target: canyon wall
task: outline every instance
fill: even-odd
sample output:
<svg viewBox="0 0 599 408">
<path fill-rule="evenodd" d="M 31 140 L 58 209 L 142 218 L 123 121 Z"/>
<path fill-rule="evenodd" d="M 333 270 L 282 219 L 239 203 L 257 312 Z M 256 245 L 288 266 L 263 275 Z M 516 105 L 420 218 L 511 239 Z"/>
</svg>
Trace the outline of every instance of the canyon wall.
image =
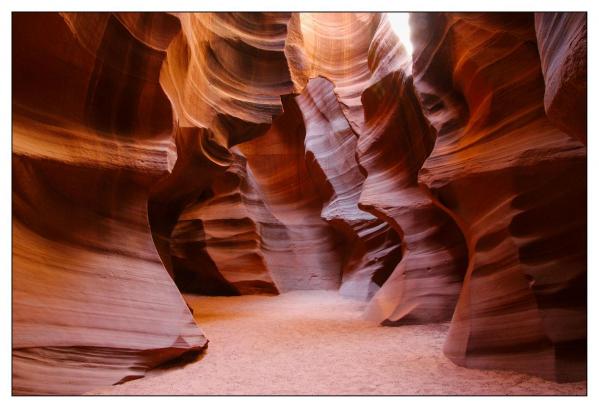
<svg viewBox="0 0 599 408">
<path fill-rule="evenodd" d="M 469 367 L 513 369 L 560 381 L 584 379 L 586 358 L 586 15 L 579 13 L 412 13 L 413 59 L 408 54 L 384 13 L 17 13 L 13 15 L 13 393 L 77 393 L 143 375 L 146 370 L 185 353 L 202 349 L 207 343 L 181 297 L 180 291 L 211 295 L 275 294 L 296 289 L 327 289 L 368 302 L 364 317 L 387 326 L 451 321 L 444 352 L 455 363 Z"/>
<path fill-rule="evenodd" d="M 547 89 L 537 46 L 534 14 L 452 14 L 418 14 L 411 16 L 414 27 L 414 80 L 423 100 L 425 113 L 437 131 L 436 144 L 420 171 L 419 180 L 428 187 L 447 213 L 455 219 L 465 237 L 468 249 L 468 267 L 445 346 L 445 354 L 458 364 L 470 367 L 515 369 L 558 380 L 581 379 L 586 371 L 586 151 L 579 134 L 567 134 L 553 125 L 545 112 Z M 554 41 L 552 49 L 545 48 L 544 53 L 554 52 L 559 47 Z"/>
<path fill-rule="evenodd" d="M 163 15 L 126 15 L 94 14 L 72 15 L 16 13 L 13 17 L 13 391 L 18 394 L 79 394 L 96 387 L 142 376 L 147 369 L 190 351 L 202 349 L 207 343 L 171 278 L 166 273 L 154 245 L 148 221 L 147 203 L 151 186 L 169 173 L 176 159 L 175 148 L 171 135 L 173 123 L 170 105 L 158 82 L 164 52 L 160 50 L 178 30 L 177 20 Z"/>
</svg>

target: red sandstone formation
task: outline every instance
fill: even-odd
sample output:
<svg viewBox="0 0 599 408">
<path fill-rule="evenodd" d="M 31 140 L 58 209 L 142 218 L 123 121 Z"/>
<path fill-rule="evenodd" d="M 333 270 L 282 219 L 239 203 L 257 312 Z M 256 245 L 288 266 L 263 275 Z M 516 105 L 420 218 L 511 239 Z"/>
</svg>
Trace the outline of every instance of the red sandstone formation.
<svg viewBox="0 0 599 408">
<path fill-rule="evenodd" d="M 470 367 L 514 369 L 561 381 L 583 379 L 586 355 L 586 147 L 586 71 L 586 15 L 575 13 L 468 14 L 436 13 L 411 15 L 414 50 L 413 63 L 384 14 L 252 13 L 55 13 L 17 14 L 13 18 L 13 246 L 14 393 L 75 394 L 143 375 L 146 370 L 191 350 L 202 350 L 206 342 L 178 291 L 215 295 L 274 294 L 297 289 L 330 289 L 367 302 L 365 317 L 389 325 L 452 321 L 444 352 L 455 363 Z"/>
<path fill-rule="evenodd" d="M 357 148 L 358 159 L 367 174 L 360 198 L 361 207 L 388 221 L 401 237 L 403 254 L 388 281 L 372 300 L 366 313 L 369 318 L 380 321 L 408 321 L 417 322 L 442 321 L 450 319 L 460 290 L 465 268 L 466 250 L 460 230 L 449 216 L 435 204 L 426 187 L 417 184 L 417 173 L 433 146 L 433 132 L 423 114 L 413 86 L 411 77 L 407 77 L 403 71 L 396 71 L 386 76 L 364 92 L 362 98 L 365 111 L 365 123 Z"/>
<path fill-rule="evenodd" d="M 247 158 L 248 168 L 261 195 L 264 204 L 269 210 L 274 220 L 264 232 L 263 239 L 270 255 L 267 259 L 275 279 L 281 290 L 305 289 L 338 289 L 341 278 L 341 263 L 342 251 L 338 250 L 338 240 L 332 228 L 321 216 L 323 201 L 318 183 L 314 179 L 305 151 L 305 130 L 300 111 L 293 98 L 284 98 L 285 113 L 273 121 L 272 127 L 261 137 L 239 145 L 239 151 Z"/>
<path fill-rule="evenodd" d="M 144 37 L 132 35 L 117 17 L 106 14 L 65 15 L 32 13 L 14 15 L 13 150 L 13 252 L 14 270 L 13 293 L 13 389 L 15 393 L 78 394 L 99 386 L 141 376 L 147 369 L 191 350 L 200 350 L 207 342 L 188 310 L 176 287 L 164 270 L 155 248 L 147 220 L 147 201 L 151 185 L 170 171 L 175 160 L 170 106 L 158 82 L 164 52 L 155 49 L 169 32 L 144 32 Z M 157 30 L 176 26 L 176 22 L 164 15 L 146 15 L 145 19 L 154 22 Z"/>
<path fill-rule="evenodd" d="M 181 30 L 168 47 L 166 60 L 162 68 L 161 83 L 172 104 L 176 120 L 181 127 L 198 127 L 212 130 L 217 143 L 229 147 L 242 141 L 250 139 L 267 128 L 260 124 L 271 124 L 273 116 L 283 113 L 280 96 L 292 92 L 293 87 L 284 53 L 287 25 L 290 15 L 283 13 L 182 13 L 177 16 L 181 23 Z"/>
<path fill-rule="evenodd" d="M 401 259 L 401 241 L 398 235 L 386 222 L 359 208 L 358 203 L 364 181 L 364 177 L 360 170 L 356 157 L 357 137 L 351 128 L 335 96 L 333 84 L 325 79 L 317 78 L 310 81 L 302 94 L 295 98 L 301 110 L 306 129 L 305 149 L 313 159 L 318 170 L 312 173 L 321 176 L 321 182 L 330 199 L 324 203 L 320 216 L 340 232 L 349 245 L 343 249 L 347 258 L 342 271 L 342 283 L 339 290 L 344 295 L 365 300 L 370 299 L 387 278 L 394 265 Z"/>
<path fill-rule="evenodd" d="M 587 64 L 587 22 L 585 13 L 535 13 L 535 20 L 536 35 L 542 70 L 545 81 L 545 89 L 544 104 L 548 118 L 559 128 L 566 133 L 577 138 L 586 144 L 587 100 L 586 88 Z"/>
<path fill-rule="evenodd" d="M 415 28 L 414 79 L 423 99 L 426 114 L 438 133 L 435 146 L 420 172 L 419 180 L 428 186 L 461 228 L 468 246 L 468 268 L 445 347 L 445 354 L 458 364 L 470 367 L 505 368 L 528 372 L 559 380 L 584 378 L 586 357 L 586 149 L 581 143 L 550 124 L 543 107 L 545 88 L 536 42 L 533 14 L 518 14 L 420 14 L 412 16 Z"/>
<path fill-rule="evenodd" d="M 303 13 L 294 15 L 289 24 L 289 34 L 285 49 L 289 64 L 289 69 L 297 92 L 302 91 L 311 77 L 323 76 L 335 84 L 335 91 L 347 119 L 354 130 L 358 131 L 363 120 L 362 107 L 360 103 L 360 95 L 367 86 L 372 74 L 368 66 L 368 52 L 377 27 L 381 18 L 381 14 L 365 13 L 358 14 L 352 13 L 333 14 L 321 13 Z"/>
<path fill-rule="evenodd" d="M 266 266 L 261 244 L 260 227 L 252 218 L 253 205 L 261 205 L 262 201 L 258 199 L 250 201 L 249 195 L 251 186 L 246 183 L 245 162 L 240 156 L 234 156 L 238 159 L 233 163 L 226 172 L 215 180 L 211 186 L 211 197 L 188 205 L 183 210 L 171 235 L 171 254 L 181 253 L 180 258 L 181 262 L 193 260 L 194 247 L 186 248 L 187 245 L 204 245 L 203 250 L 213 263 L 216 272 L 221 275 L 223 280 L 235 287 L 234 294 L 245 294 L 265 292 L 278 293 Z M 202 277 L 202 271 L 206 269 L 205 265 L 198 266 L 191 264 L 187 267 L 195 272 L 196 292 L 215 293 L 206 286 L 207 280 Z M 183 283 L 186 288 L 191 285 Z"/>
</svg>

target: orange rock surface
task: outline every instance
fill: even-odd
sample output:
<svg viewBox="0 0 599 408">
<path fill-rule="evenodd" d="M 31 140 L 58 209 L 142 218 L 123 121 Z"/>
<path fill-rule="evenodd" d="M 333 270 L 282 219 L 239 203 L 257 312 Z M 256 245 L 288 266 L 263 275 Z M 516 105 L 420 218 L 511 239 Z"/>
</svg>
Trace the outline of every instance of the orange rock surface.
<svg viewBox="0 0 599 408">
<path fill-rule="evenodd" d="M 171 16 L 159 15 L 129 16 L 126 23 L 111 14 L 64 15 L 40 13 L 13 14 L 14 39 L 13 116 L 13 392 L 20 394 L 79 394 L 100 385 L 142 376 L 147 369 L 192 350 L 201 350 L 208 342 L 195 323 L 177 288 L 164 269 L 155 247 L 147 217 L 147 202 L 151 186 L 170 171 L 176 159 L 175 148 L 171 135 L 173 124 L 170 105 L 158 81 L 164 53 L 160 49 L 177 30 L 178 23 Z M 143 32 L 130 31 L 145 20 Z M 148 26 L 156 27 L 157 33 L 147 31 Z"/>
<path fill-rule="evenodd" d="M 415 13 L 410 16 L 414 54 L 410 56 L 383 13 L 17 13 L 13 15 L 13 392 L 17 394 L 77 394 L 144 375 L 147 370 L 186 353 L 202 351 L 207 342 L 181 296 L 181 292 L 209 295 L 277 294 L 294 290 L 333 290 L 368 303 L 363 317 L 388 326 L 452 321 L 443 352 L 451 361 L 467 367 L 511 369 L 558 381 L 584 380 L 586 367 L 586 15 L 579 13 Z"/>
<path fill-rule="evenodd" d="M 543 101 L 546 90 L 536 43 L 534 16 L 530 14 L 469 14 L 419 14 L 411 16 L 415 27 L 414 81 L 423 98 L 425 113 L 437 131 L 436 144 L 420 171 L 419 180 L 428 186 L 461 228 L 468 246 L 468 267 L 445 347 L 445 354 L 458 364 L 470 367 L 494 367 L 528 372 L 558 380 L 583 379 L 586 369 L 586 150 L 575 135 L 568 135 L 552 125 L 545 113 Z"/>
</svg>

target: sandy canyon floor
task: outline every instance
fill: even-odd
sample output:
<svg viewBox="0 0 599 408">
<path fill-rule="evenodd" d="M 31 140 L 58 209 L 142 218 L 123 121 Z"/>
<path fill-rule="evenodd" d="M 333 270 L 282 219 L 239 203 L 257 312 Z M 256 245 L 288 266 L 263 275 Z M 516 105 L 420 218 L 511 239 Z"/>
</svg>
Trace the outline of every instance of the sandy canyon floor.
<svg viewBox="0 0 599 408">
<path fill-rule="evenodd" d="M 376 394 L 405 395 L 465 395 L 586 394 L 586 382 L 558 384 L 527 375 L 503 371 L 487 371 L 463 368 L 455 365 L 442 354 L 442 347 L 449 324 L 433 324 L 416 326 L 382 327 L 361 319 L 364 303 L 340 297 L 336 292 L 318 291 L 299 291 L 277 296 L 212 297 L 185 295 L 186 300 L 194 310 L 194 317 L 210 340 L 208 350 L 196 360 L 186 365 L 159 368 L 149 372 L 145 378 L 98 390 L 92 394 L 158 395 L 271 395 L 347 395 Z"/>
</svg>

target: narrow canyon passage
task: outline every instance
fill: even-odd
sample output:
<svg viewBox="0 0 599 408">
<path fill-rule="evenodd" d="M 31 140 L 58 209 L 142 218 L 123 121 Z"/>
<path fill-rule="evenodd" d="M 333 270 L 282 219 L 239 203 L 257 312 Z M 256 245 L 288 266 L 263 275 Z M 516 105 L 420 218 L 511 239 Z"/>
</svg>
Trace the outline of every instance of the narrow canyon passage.
<svg viewBox="0 0 599 408">
<path fill-rule="evenodd" d="M 367 303 L 344 298 L 335 291 L 295 291 L 276 296 L 253 295 L 238 297 L 216 297 L 185 295 L 186 302 L 194 309 L 194 318 L 210 340 L 207 351 L 195 361 L 187 364 L 154 369 L 141 379 L 95 390 L 89 394 L 128 395 L 354 395 L 374 394 L 397 395 L 561 395 L 581 395 L 586 393 L 586 382 L 560 384 L 524 374 L 505 371 L 469 369 L 455 365 L 443 355 L 442 348 L 449 323 L 387 327 L 368 322 L 361 317 Z"/>
<path fill-rule="evenodd" d="M 19 395 L 78 395 L 87 393 L 192 394 L 576 394 L 587 392 L 587 250 L 586 13 L 303 13 L 212 13 L 46 12 L 13 14 L 12 289 L 12 392 Z M 174 360 L 199 352 L 196 362 L 176 366 Z"/>
</svg>

